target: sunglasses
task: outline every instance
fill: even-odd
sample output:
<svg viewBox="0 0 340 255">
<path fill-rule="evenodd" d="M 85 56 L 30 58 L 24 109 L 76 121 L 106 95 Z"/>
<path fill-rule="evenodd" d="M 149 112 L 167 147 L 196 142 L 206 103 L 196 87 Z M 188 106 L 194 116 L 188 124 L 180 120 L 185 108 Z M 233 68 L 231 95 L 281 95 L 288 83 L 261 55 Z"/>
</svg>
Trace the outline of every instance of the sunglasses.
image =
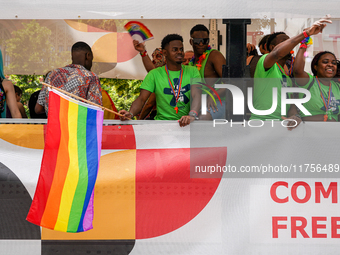
<svg viewBox="0 0 340 255">
<path fill-rule="evenodd" d="M 199 45 L 200 43 L 205 44 L 203 45 L 209 44 L 209 38 L 192 38 L 190 39 L 194 42 L 192 43 Z"/>
</svg>

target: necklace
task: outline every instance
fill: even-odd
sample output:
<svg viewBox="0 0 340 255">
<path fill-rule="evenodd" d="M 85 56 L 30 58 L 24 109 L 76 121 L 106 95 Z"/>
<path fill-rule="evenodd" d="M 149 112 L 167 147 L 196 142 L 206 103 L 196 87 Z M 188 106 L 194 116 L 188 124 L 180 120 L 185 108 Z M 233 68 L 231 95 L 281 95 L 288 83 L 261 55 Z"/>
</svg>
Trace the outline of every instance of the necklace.
<svg viewBox="0 0 340 255">
<path fill-rule="evenodd" d="M 330 104 L 330 100 L 332 91 L 332 83 L 330 83 L 328 95 L 328 101 L 326 105 L 326 102 L 325 97 L 322 91 L 320 82 L 319 81 L 316 75 L 316 80 L 320 90 L 320 95 L 321 97 L 326 110 L 326 114 L 324 116 L 324 121 L 331 120 L 331 117 L 332 111 L 333 110 L 329 109 Z"/>
<path fill-rule="evenodd" d="M 207 55 L 209 50 L 211 50 L 211 48 L 209 44 L 208 47 L 206 51 L 200 56 L 196 64 L 196 66 L 199 72 L 199 70 L 200 70 L 202 66 L 202 62 L 205 60 L 206 56 Z M 193 58 L 189 61 L 192 63 L 196 62 L 195 61 L 195 56 L 193 56 Z"/>
<path fill-rule="evenodd" d="M 288 75 L 289 76 L 282 68 L 276 61 L 276 63 L 277 65 L 283 75 Z"/>
<path fill-rule="evenodd" d="M 168 82 L 173 94 L 175 97 L 176 103 L 176 107 L 175 105 L 174 109 L 176 112 L 177 115 L 178 113 L 178 105 L 177 107 L 178 99 L 180 94 L 182 82 L 183 73 L 182 66 L 181 68 L 179 78 L 177 81 L 177 83 L 173 85 L 171 79 L 169 71 L 167 65 L 165 65 L 165 70 L 167 74 L 168 78 Z M 178 88 L 177 95 L 176 94 L 175 89 L 178 84 Z"/>
<path fill-rule="evenodd" d="M 293 73 L 293 66 L 295 61 L 295 57 L 293 55 L 292 57 L 291 66 L 290 67 L 288 73 L 289 71 L 288 76 L 289 74 L 290 78 Z"/>
</svg>

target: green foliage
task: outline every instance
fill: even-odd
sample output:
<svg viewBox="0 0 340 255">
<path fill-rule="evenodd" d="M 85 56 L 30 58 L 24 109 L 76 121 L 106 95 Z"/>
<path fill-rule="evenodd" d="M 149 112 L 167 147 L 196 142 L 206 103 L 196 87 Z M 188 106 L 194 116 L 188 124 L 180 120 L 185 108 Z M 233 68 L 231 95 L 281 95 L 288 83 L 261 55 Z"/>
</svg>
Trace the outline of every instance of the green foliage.
<svg viewBox="0 0 340 255">
<path fill-rule="evenodd" d="M 60 52 L 55 49 L 50 39 L 51 30 L 46 27 L 41 26 L 37 21 L 33 20 L 28 23 L 22 23 L 24 28 L 17 30 L 12 33 L 12 38 L 6 40 L 6 51 L 11 59 L 10 64 L 5 69 L 5 73 L 16 74 L 37 74 L 41 73 L 45 74 L 46 72 L 61 66 L 65 66 L 69 62 L 70 54 L 69 52 Z"/>
<path fill-rule="evenodd" d="M 110 96 L 116 107 L 118 111 L 123 109 L 128 111 L 132 103 L 138 96 L 140 92 L 140 86 L 142 82 L 141 80 L 115 79 L 104 78 L 100 78 L 102 89 L 106 90 Z M 41 89 L 41 85 L 40 82 L 44 80 L 44 77 L 40 75 L 10 75 L 8 78 L 16 85 L 20 87 L 23 92 L 21 100 L 25 108 L 27 116 L 29 116 L 28 102 L 31 95 L 34 92 Z"/>
<path fill-rule="evenodd" d="M 124 19 L 123 20 L 103 19 L 88 19 L 86 20 L 77 20 L 78 22 L 87 24 L 94 27 L 109 31 L 113 31 L 122 32 L 127 31 L 124 29 L 124 25 L 129 21 Z"/>
<path fill-rule="evenodd" d="M 14 85 L 16 85 L 21 88 L 22 92 L 21 102 L 22 102 L 25 108 L 26 115 L 30 118 L 28 104 L 30 96 L 36 91 L 41 89 L 40 81 L 43 81 L 43 76 L 33 75 L 10 75 L 8 80 L 11 80 Z"/>
<path fill-rule="evenodd" d="M 9 66 L 5 67 L 5 74 L 28 74 L 26 75 L 10 75 L 9 79 L 16 85 L 22 89 L 23 93 L 21 101 L 24 105 L 27 114 L 29 117 L 28 102 L 31 94 L 41 88 L 40 83 L 44 78 L 40 75 L 34 75 L 38 73 L 46 73 L 51 70 L 67 65 L 69 63 L 70 53 L 66 51 L 62 52 L 58 52 L 54 47 L 50 39 L 51 30 L 46 27 L 41 26 L 37 21 L 33 20 L 23 24 L 23 29 L 12 32 L 12 38 L 6 40 L 6 51 L 11 60 Z M 134 100 L 139 96 L 141 81 L 135 80 L 101 79 L 102 86 L 109 94 L 116 106 L 118 110 L 124 109 L 128 110 Z M 84 22 L 90 25 L 104 29 L 122 29 L 123 23 L 116 24 L 114 20 L 85 20 Z"/>
<path fill-rule="evenodd" d="M 86 20 L 76 20 L 80 23 L 88 24 L 88 25 L 105 30 L 110 31 L 116 31 L 116 27 L 115 20 L 111 19 L 88 19 Z"/>
<path fill-rule="evenodd" d="M 140 86 L 142 82 L 141 80 L 116 79 L 101 78 L 100 81 L 101 81 L 102 89 L 106 90 L 112 99 L 118 111 L 121 110 L 129 110 L 130 107 L 133 101 L 139 96 L 140 90 Z"/>
</svg>

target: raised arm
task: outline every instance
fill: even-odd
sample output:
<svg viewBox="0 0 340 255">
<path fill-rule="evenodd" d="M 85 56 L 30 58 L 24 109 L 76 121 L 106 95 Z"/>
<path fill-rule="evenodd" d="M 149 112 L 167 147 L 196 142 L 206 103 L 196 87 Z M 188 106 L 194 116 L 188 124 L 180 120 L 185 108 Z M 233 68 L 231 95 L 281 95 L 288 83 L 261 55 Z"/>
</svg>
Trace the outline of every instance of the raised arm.
<svg viewBox="0 0 340 255">
<path fill-rule="evenodd" d="M 155 69 L 155 67 L 152 61 L 146 51 L 145 46 L 143 43 L 139 43 L 139 41 L 135 40 L 133 40 L 133 44 L 136 51 L 137 50 L 141 55 L 143 64 L 147 72 L 151 71 L 151 70 Z"/>
<path fill-rule="evenodd" d="M 304 53 L 306 52 L 306 48 L 300 47 L 300 48 L 296 56 L 295 61 L 293 67 L 293 71 L 295 79 L 296 77 L 296 82 L 299 86 L 303 86 L 307 84 L 309 81 L 309 75 L 304 71 L 305 65 L 305 60 Z"/>
<path fill-rule="evenodd" d="M 324 23 L 333 23 L 328 19 L 331 17 L 327 17 L 319 20 L 316 22 L 310 27 L 304 30 L 304 32 L 299 34 L 276 45 L 276 46 L 272 45 L 268 45 L 269 48 L 270 46 L 270 52 L 267 56 L 264 61 L 264 68 L 267 69 L 271 68 L 273 65 L 281 59 L 285 57 L 298 43 L 302 41 L 305 37 L 315 35 L 322 32 L 323 28 L 327 25 Z"/>
</svg>

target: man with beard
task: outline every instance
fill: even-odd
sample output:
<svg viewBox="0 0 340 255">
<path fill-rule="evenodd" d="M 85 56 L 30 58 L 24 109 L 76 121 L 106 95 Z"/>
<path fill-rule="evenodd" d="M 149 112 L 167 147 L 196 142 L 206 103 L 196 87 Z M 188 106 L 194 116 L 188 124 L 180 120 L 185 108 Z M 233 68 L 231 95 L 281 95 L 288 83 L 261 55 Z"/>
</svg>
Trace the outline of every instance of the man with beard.
<svg viewBox="0 0 340 255">
<path fill-rule="evenodd" d="M 200 94 L 195 92 L 197 88 L 191 88 L 190 82 L 191 78 L 200 78 L 199 73 L 196 68 L 189 66 L 182 65 L 184 57 L 183 42 L 182 36 L 175 34 L 169 34 L 163 38 L 161 45 L 163 53 L 166 59 L 166 65 L 161 67 L 156 68 L 150 71 L 145 78 L 141 86 L 141 91 L 139 97 L 133 102 L 129 111 L 121 110 L 120 113 L 126 117 L 121 117 L 121 121 L 127 118 L 132 118 L 140 112 L 146 101 L 149 97 L 151 93 L 155 93 L 156 98 L 157 112 L 155 120 L 179 120 L 180 127 L 188 125 L 193 117 L 189 116 L 189 112 L 191 112 L 197 117 L 197 111 L 200 107 L 198 98 L 195 98 Z M 190 92 L 192 89 L 193 109 L 190 111 Z"/>
<path fill-rule="evenodd" d="M 254 82 L 253 105 L 256 110 L 268 110 L 272 108 L 273 88 L 277 88 L 277 105 L 273 113 L 262 115 L 252 114 L 250 119 L 269 120 L 273 119 L 276 120 L 286 119 L 281 116 L 281 87 L 292 87 L 292 82 L 288 74 L 286 74 L 283 68 L 286 62 L 291 56 L 292 49 L 305 38 L 322 32 L 322 29 L 326 26 L 325 22 L 332 23 L 327 19 L 321 19 L 298 35 L 291 38 L 283 32 L 274 33 L 267 39 L 267 48 L 270 52 L 261 57 L 257 64 L 254 76 L 255 80 Z M 286 113 L 288 112 L 289 119 L 293 119 L 300 123 L 301 119 L 299 115 L 297 115 L 297 108 L 293 104 L 289 112 L 290 105 L 287 105 Z M 288 125 L 293 125 L 296 123 L 288 123 Z"/>
</svg>

